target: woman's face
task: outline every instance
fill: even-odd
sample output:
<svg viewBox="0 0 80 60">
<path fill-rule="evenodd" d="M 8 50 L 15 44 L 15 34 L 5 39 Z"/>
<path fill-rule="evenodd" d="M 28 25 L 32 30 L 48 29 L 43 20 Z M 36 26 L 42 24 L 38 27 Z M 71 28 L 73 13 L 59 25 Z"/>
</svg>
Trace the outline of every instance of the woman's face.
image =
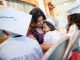
<svg viewBox="0 0 80 60">
<path fill-rule="evenodd" d="M 43 21 L 44 19 L 41 15 L 37 20 L 37 27 L 42 27 L 43 25 Z"/>
<path fill-rule="evenodd" d="M 50 29 L 45 22 L 44 24 L 43 22 L 43 30 L 45 33 L 49 31 L 50 31 Z"/>
</svg>

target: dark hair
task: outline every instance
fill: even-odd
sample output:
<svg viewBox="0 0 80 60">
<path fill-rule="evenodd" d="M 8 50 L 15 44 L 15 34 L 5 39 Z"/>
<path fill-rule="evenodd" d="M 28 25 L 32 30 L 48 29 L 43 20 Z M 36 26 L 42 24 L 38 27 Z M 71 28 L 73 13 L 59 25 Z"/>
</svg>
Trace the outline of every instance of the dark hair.
<svg viewBox="0 0 80 60">
<path fill-rule="evenodd" d="M 32 31 L 34 28 L 36 28 L 37 19 L 41 16 L 42 16 L 45 21 L 46 19 L 46 17 L 42 10 L 39 8 L 35 8 L 31 10 L 29 14 L 33 15 L 32 16 L 32 17 L 30 25 Z"/>
<path fill-rule="evenodd" d="M 45 23 L 50 29 L 50 31 L 54 31 L 55 29 L 55 28 L 50 22 L 46 21 L 42 22 Z"/>
<path fill-rule="evenodd" d="M 35 23 L 36 23 L 38 18 L 41 16 L 42 16 L 44 20 L 46 20 L 46 16 L 45 15 L 40 8 L 35 8 L 31 10 L 30 13 L 32 16 L 32 21 L 30 22 Z"/>
<path fill-rule="evenodd" d="M 79 30 L 80 28 L 80 13 L 73 13 L 75 14 L 68 15 L 67 19 L 68 19 L 67 31 L 69 31 L 70 26 L 75 23 L 77 26 Z"/>
</svg>

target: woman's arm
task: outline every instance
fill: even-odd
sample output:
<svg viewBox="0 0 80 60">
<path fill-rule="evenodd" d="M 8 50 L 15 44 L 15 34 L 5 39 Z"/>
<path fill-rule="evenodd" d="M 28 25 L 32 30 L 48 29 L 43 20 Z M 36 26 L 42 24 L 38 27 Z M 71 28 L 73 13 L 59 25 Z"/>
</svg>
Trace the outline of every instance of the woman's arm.
<svg viewBox="0 0 80 60">
<path fill-rule="evenodd" d="M 50 47 L 51 49 L 52 44 L 40 44 L 41 47 L 43 52 L 46 52 Z"/>
</svg>

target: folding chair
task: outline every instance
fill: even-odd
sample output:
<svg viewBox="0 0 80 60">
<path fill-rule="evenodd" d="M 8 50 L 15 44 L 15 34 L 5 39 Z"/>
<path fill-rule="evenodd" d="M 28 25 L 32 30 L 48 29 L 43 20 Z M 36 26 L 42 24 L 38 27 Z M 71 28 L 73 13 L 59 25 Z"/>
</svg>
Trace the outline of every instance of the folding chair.
<svg viewBox="0 0 80 60">
<path fill-rule="evenodd" d="M 43 60 L 62 60 L 64 54 L 68 45 L 69 41 L 69 37 L 65 36 L 66 37 L 62 37 L 59 42 L 58 40 L 58 43 L 54 44 L 55 45 L 51 47 L 45 54 L 42 59 Z"/>
</svg>

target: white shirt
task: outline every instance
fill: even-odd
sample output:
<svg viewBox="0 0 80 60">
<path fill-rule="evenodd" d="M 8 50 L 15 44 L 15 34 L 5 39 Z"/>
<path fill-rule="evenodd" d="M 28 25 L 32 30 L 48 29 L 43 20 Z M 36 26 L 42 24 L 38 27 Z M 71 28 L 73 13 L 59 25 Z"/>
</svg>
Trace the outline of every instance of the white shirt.
<svg viewBox="0 0 80 60">
<path fill-rule="evenodd" d="M 45 34 L 44 37 L 44 44 L 53 44 L 57 43 L 60 39 L 60 33 L 58 31 L 54 30 L 55 31 L 50 31 Z"/>
<path fill-rule="evenodd" d="M 77 28 L 76 24 L 74 24 L 70 26 L 69 31 L 67 34 L 69 37 L 73 36 L 78 30 L 78 26 Z M 79 45 L 80 48 L 80 38 L 78 43 Z"/>
<path fill-rule="evenodd" d="M 67 34 L 69 37 L 70 35 L 70 37 L 78 31 L 78 27 L 74 24 L 70 26 L 69 31 Z"/>
<path fill-rule="evenodd" d="M 31 40 L 31 39 L 27 37 L 21 36 L 22 37 L 10 38 L 9 38 L 4 42 L 0 44 L 0 60 L 41 60 L 41 59 L 43 55 L 42 51 L 37 41 L 35 40 Z"/>
</svg>

